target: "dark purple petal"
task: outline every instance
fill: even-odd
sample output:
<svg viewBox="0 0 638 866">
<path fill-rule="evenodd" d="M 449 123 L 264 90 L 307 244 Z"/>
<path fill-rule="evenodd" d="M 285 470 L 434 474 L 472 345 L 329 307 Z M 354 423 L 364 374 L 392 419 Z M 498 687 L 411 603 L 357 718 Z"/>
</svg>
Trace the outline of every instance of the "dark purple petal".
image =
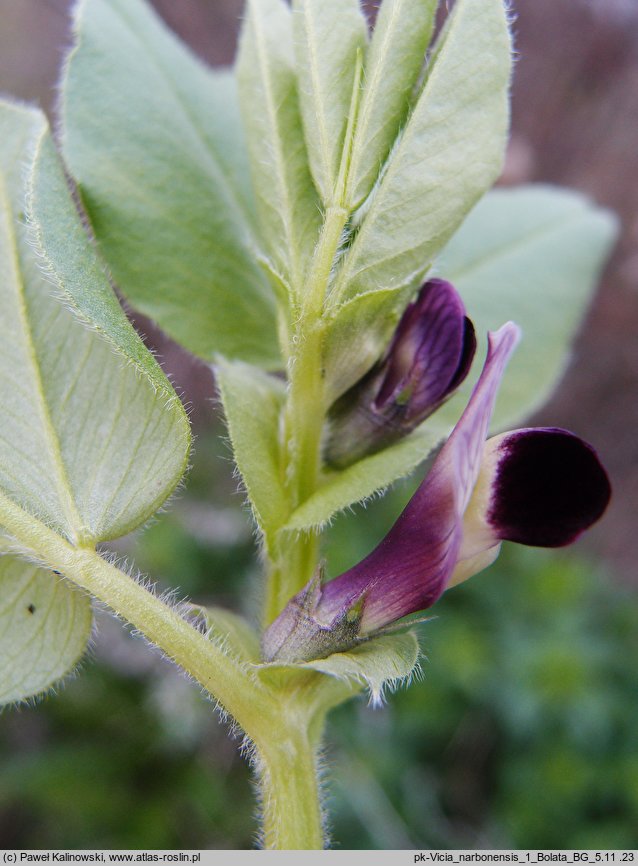
<svg viewBox="0 0 638 866">
<path fill-rule="evenodd" d="M 536 546 L 554 547 L 568 544 L 602 515 L 610 498 L 609 480 L 593 449 L 568 431 L 552 428 L 522 429 L 485 441 L 500 381 L 521 332 L 510 322 L 489 336 L 486 362 L 465 411 L 434 462 L 432 469 L 385 538 L 370 555 L 344 574 L 323 586 L 319 575 L 295 596 L 263 636 L 265 660 L 305 660 L 345 649 L 395 621 L 432 605 L 447 587 L 459 583 L 489 565 L 497 557 L 503 539 Z"/>
<path fill-rule="evenodd" d="M 405 311 L 386 357 L 383 380 L 374 404 L 376 410 L 380 410 L 393 402 L 406 406 L 405 419 L 419 418 L 419 422 L 444 400 L 461 382 L 469 370 L 476 344 L 473 326 L 466 316 L 463 301 L 450 283 L 440 279 L 432 279 L 425 283 L 416 300 Z"/>
<path fill-rule="evenodd" d="M 509 322 L 497 332 L 490 335 L 486 362 L 464 413 L 437 457 L 430 472 L 388 534 L 369 556 L 353 568 L 324 586 L 316 610 L 319 621 L 327 624 L 344 613 L 344 604 L 352 604 L 353 597 L 362 597 L 361 632 L 373 631 L 410 613 L 430 606 L 443 592 L 454 570 L 460 550 L 463 532 L 463 518 L 479 474 L 484 444 L 499 385 L 506 365 L 519 339 L 519 329 Z"/>
<path fill-rule="evenodd" d="M 437 457 L 430 472 L 388 534 L 368 557 L 348 571 L 323 586 L 320 574 L 292 599 L 263 635 L 262 648 L 264 660 L 299 661 L 321 657 L 350 647 L 363 637 L 413 612 L 429 607 L 444 591 L 455 571 L 463 541 L 465 513 L 478 479 L 485 440 L 499 385 L 506 365 L 519 339 L 519 329 L 509 322 L 489 337 L 486 362 L 464 413 Z M 478 560 L 472 551 L 468 563 L 484 562 L 485 556 L 479 553 Z M 494 546 L 492 531 L 488 530 L 488 546 Z"/>
<path fill-rule="evenodd" d="M 469 318 L 464 317 L 464 322 L 463 343 L 458 365 L 454 375 L 448 386 L 445 397 L 449 396 L 460 386 L 467 376 L 470 370 L 477 346 L 475 331 L 473 324 Z"/>
<path fill-rule="evenodd" d="M 425 283 L 416 299 L 405 311 L 385 356 L 364 378 L 339 399 L 330 412 L 330 431 L 325 454 L 327 462 L 337 466 L 345 466 L 404 437 L 436 410 L 459 386 L 468 373 L 475 353 L 476 343 L 473 325 L 466 316 L 462 300 L 452 285 L 444 280 L 434 279 Z"/>
<path fill-rule="evenodd" d="M 487 519 L 498 538 L 533 546 L 556 547 L 570 543 L 602 516 L 610 499 L 611 489 L 608 478 L 593 448 L 568 431 L 552 428 L 518 430 L 501 436 L 489 443 L 497 459 L 491 499 Z"/>
</svg>

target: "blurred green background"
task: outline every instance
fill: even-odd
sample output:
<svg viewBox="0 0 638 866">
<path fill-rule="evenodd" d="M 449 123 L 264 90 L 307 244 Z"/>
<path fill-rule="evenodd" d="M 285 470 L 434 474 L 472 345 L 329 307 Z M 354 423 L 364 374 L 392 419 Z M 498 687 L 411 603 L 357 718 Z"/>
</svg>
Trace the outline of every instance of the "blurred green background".
<svg viewBox="0 0 638 866">
<path fill-rule="evenodd" d="M 332 715 L 323 759 L 331 780 L 327 795 L 334 844 L 343 848 L 617 848 L 638 847 L 638 619 L 635 573 L 638 537 L 634 529 L 638 488 L 638 305 L 638 187 L 627 180 L 637 175 L 638 5 L 632 0 L 518 0 L 516 31 L 520 57 L 515 78 L 513 137 L 503 182 L 553 181 L 582 189 L 622 216 L 625 230 L 560 392 L 534 422 L 568 426 L 597 445 L 612 474 L 616 497 L 608 514 L 584 545 L 559 554 L 507 547 L 494 567 L 445 596 L 421 631 L 423 679 L 387 698 L 386 708 L 373 710 L 360 698 Z M 0 848 L 240 848 L 254 845 L 254 797 L 248 768 L 202 694 L 138 638 L 102 610 L 92 651 L 78 677 L 40 703 L 0 714 Z M 254 539 L 212 400 L 214 388 L 210 372 L 140 321 L 192 409 L 197 441 L 187 489 L 154 524 L 117 547 L 142 571 L 199 602 L 225 605 L 253 616 L 258 604 Z M 62 46 L 68 38 L 67 0 L 0 0 L 0 90 L 50 105 Z M 241 0 L 155 0 L 160 13 L 208 60 L 227 63 L 232 57 Z M 364 556 L 393 520 L 411 489 L 401 484 L 387 498 L 336 522 L 325 550 L 333 574 Z"/>
</svg>

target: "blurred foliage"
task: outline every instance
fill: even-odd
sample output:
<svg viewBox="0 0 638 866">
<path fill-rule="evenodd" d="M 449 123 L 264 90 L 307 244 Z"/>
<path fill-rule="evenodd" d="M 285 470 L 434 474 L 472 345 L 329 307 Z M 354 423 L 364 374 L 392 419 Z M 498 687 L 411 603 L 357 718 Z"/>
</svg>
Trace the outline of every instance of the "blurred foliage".
<svg viewBox="0 0 638 866">
<path fill-rule="evenodd" d="M 328 794 L 334 842 L 341 848 L 507 847 L 536 848 L 637 848 L 638 842 L 638 598 L 613 586 L 602 570 L 577 554 L 506 547 L 494 567 L 446 595 L 436 606 L 435 618 L 419 627 L 424 655 L 423 680 L 390 696 L 384 710 L 371 710 L 362 699 L 340 708 L 331 718 L 324 761 L 333 777 Z M 3 712 L 0 723 L 0 841 L 2 847 L 242 848 L 252 846 L 254 804 L 248 769 L 209 705 L 193 686 L 110 617 L 102 615 L 95 652 L 76 680 L 38 706 Z M 228 462 L 217 460 L 225 446 L 205 437 L 199 443 L 188 495 L 122 550 L 143 570 L 201 602 L 214 601 L 251 613 L 256 599 L 253 537 Z M 402 484 L 387 497 L 335 522 L 325 552 L 333 575 L 363 555 L 390 524 L 412 488 Z"/>
</svg>

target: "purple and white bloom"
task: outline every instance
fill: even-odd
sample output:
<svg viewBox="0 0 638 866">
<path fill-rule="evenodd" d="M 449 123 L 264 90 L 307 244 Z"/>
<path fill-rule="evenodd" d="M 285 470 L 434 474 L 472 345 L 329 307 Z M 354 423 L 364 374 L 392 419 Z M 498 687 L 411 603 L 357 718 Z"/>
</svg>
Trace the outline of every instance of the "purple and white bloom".
<svg viewBox="0 0 638 866">
<path fill-rule="evenodd" d="M 319 576 L 296 595 L 264 634 L 263 647 L 266 660 L 303 661 L 344 650 L 369 637 L 407 615 L 430 607 L 448 587 L 455 585 L 493 563 L 504 539 L 535 546 L 556 547 L 571 543 L 603 514 L 611 494 L 609 480 L 594 450 L 571 432 L 553 428 L 527 428 L 486 439 L 497 393 L 507 363 L 519 339 L 519 328 L 510 322 L 490 335 L 486 362 L 464 412 L 424 480 L 386 537 L 365 559 L 340 576 L 322 586 Z"/>
<path fill-rule="evenodd" d="M 406 308 L 385 355 L 368 373 L 336 402 L 330 413 L 330 433 L 325 451 L 326 462 L 335 466 L 345 466 L 366 455 L 378 451 L 408 434 L 435 411 L 459 386 L 468 374 L 476 348 L 474 327 L 466 315 L 463 302 L 453 285 L 441 279 L 431 279 L 423 285 L 415 301 Z"/>
</svg>

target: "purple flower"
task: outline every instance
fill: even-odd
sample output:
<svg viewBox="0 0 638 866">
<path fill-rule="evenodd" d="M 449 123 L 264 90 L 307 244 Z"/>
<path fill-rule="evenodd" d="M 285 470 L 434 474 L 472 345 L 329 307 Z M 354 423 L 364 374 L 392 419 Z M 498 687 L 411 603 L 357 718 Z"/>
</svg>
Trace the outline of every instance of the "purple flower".
<svg viewBox="0 0 638 866">
<path fill-rule="evenodd" d="M 486 439 L 497 391 L 507 363 L 519 339 L 519 329 L 510 322 L 489 336 L 488 357 L 465 411 L 434 462 L 431 470 L 386 537 L 362 562 L 323 586 L 318 576 L 292 600 L 265 633 L 263 645 L 266 660 L 303 661 L 346 649 L 411 613 L 430 607 L 449 586 L 455 585 L 488 566 L 497 556 L 503 539 L 534 546 L 557 547 L 571 542 L 603 514 L 611 494 L 608 478 L 593 449 L 573 434 L 556 428 L 525 428 Z"/>
<path fill-rule="evenodd" d="M 425 283 L 416 299 L 404 312 L 391 343 L 384 356 L 361 381 L 356 384 L 337 401 L 330 413 L 330 433 L 325 452 L 326 462 L 336 466 L 345 466 L 366 455 L 382 449 L 410 432 L 437 409 L 460 385 L 469 371 L 476 348 L 474 329 L 466 315 L 462 300 L 452 285 L 442 279 L 432 279 Z"/>
</svg>

